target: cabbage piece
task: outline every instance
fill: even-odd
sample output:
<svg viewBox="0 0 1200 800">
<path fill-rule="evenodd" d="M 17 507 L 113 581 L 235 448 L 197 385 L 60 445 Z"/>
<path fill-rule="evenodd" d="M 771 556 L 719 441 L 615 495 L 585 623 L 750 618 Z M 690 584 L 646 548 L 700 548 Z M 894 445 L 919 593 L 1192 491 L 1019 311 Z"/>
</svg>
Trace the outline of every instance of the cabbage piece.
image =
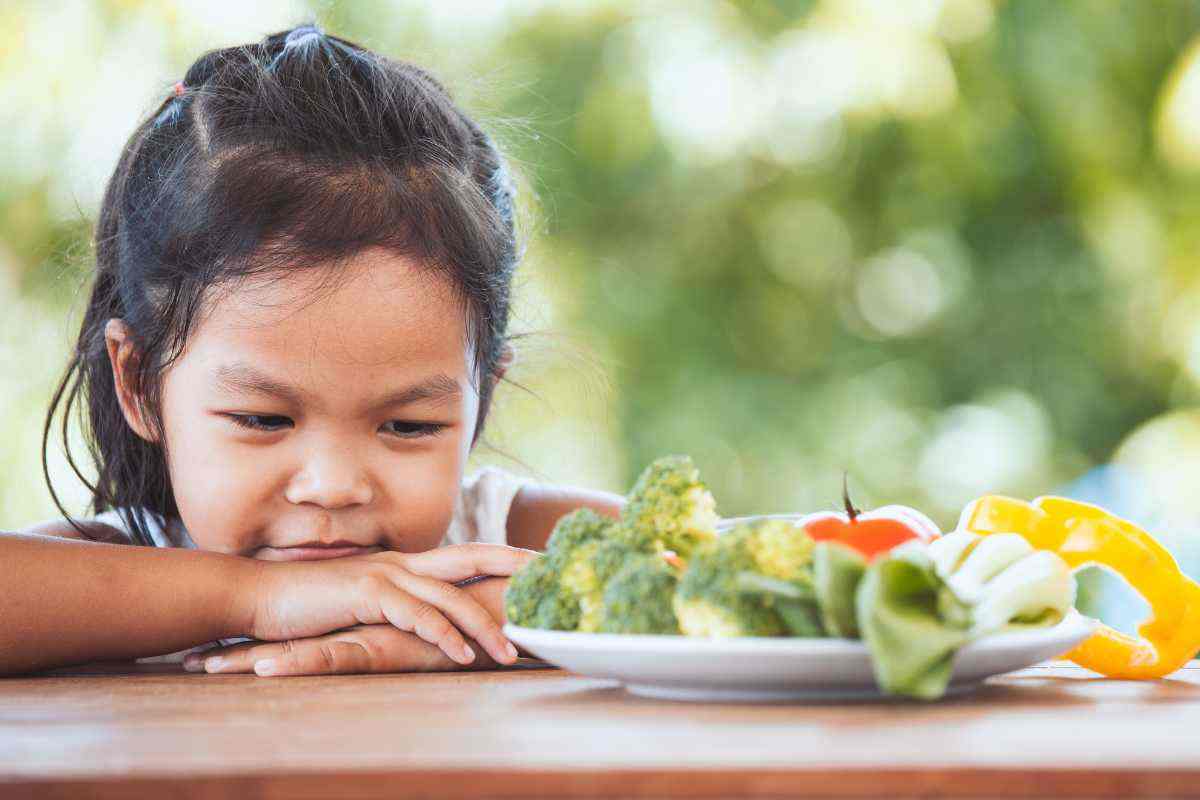
<svg viewBox="0 0 1200 800">
<path fill-rule="evenodd" d="M 990 634 L 1022 626 L 1050 626 L 1059 623 L 1074 604 L 1075 584 L 1069 567 L 1055 552 L 1036 550 L 1017 534 L 994 534 L 983 537 L 959 530 L 926 544 L 907 542 L 871 564 L 858 587 L 855 610 L 862 637 L 871 651 L 877 683 L 884 692 L 932 700 L 943 695 L 952 673 L 954 653 L 967 642 Z"/>
<path fill-rule="evenodd" d="M 859 552 L 841 543 L 832 541 L 820 541 L 815 548 L 813 558 L 813 581 L 815 594 L 823 625 L 829 635 L 850 638 L 859 638 L 859 631 L 855 603 L 857 589 L 867 567 L 867 561 Z"/>
<path fill-rule="evenodd" d="M 863 639 L 870 651 L 877 684 L 886 693 L 934 700 L 943 695 L 951 675 L 954 654 L 971 637 L 964 622 L 968 617 L 967 612 L 945 614 L 941 606 L 949 602 L 940 594 L 944 584 L 935 570 L 933 562 L 923 547 L 902 546 L 871 563 L 859 585 L 856 597 L 857 622 Z"/>
</svg>

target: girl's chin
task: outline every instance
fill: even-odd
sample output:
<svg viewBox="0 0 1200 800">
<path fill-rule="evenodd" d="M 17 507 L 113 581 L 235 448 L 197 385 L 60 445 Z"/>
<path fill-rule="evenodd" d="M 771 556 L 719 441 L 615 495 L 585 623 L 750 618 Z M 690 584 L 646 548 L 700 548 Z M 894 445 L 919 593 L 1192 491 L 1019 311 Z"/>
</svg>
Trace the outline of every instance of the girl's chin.
<svg viewBox="0 0 1200 800">
<path fill-rule="evenodd" d="M 380 552 L 385 548 L 379 546 L 359 547 L 351 546 L 330 548 L 320 547 L 293 547 L 283 548 L 263 547 L 256 551 L 252 557 L 259 560 L 278 561 L 311 561 L 364 555 Z"/>
</svg>

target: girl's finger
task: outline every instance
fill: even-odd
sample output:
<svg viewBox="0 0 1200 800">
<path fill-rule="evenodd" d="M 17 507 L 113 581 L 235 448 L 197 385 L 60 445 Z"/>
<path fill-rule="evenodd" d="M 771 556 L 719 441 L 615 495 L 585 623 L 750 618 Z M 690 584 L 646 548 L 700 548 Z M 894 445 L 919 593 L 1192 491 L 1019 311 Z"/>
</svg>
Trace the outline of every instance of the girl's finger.
<svg viewBox="0 0 1200 800">
<path fill-rule="evenodd" d="M 338 639 L 330 637 L 317 638 L 294 641 L 288 651 L 272 657 L 255 661 L 253 671 L 259 676 L 316 675 L 357 673 L 385 671 L 385 665 L 374 663 L 369 650 L 358 641 Z"/>
<path fill-rule="evenodd" d="M 185 669 L 210 673 L 252 673 L 255 661 L 280 654 L 290 642 L 272 642 L 270 643 L 249 643 L 207 651 L 194 658 L 190 655 L 185 661 Z"/>
<path fill-rule="evenodd" d="M 436 606 L 420 598 L 418 594 L 385 582 L 386 587 L 375 600 L 382 618 L 400 630 L 413 632 L 422 639 L 438 647 L 450 658 L 457 663 L 465 665 L 475 660 L 475 653 L 467 644 L 462 634 L 442 613 Z M 417 579 L 410 583 L 420 583 Z M 419 576 L 410 576 L 413 580 Z"/>
<path fill-rule="evenodd" d="M 353 643 L 353 639 L 343 639 L 327 636 L 257 645 L 223 648 L 205 653 L 206 658 L 198 659 L 201 669 L 211 674 L 256 673 L 261 675 L 318 674 L 370 671 L 371 664 L 363 663 L 357 652 L 348 653 L 335 646 Z M 390 626 L 377 626 L 398 635 L 405 635 Z M 354 644 L 357 650 L 363 650 L 361 644 Z"/>
<path fill-rule="evenodd" d="M 283 676 L 358 673 L 447 671 L 462 668 L 437 648 L 412 634 L 388 625 L 381 624 L 360 626 L 313 639 L 295 641 L 287 652 L 274 657 L 260 659 L 254 666 L 254 671 L 261 676 Z M 471 669 L 496 667 L 484 653 L 471 665 Z"/>
<path fill-rule="evenodd" d="M 399 580 L 398 585 L 404 591 L 435 607 L 451 619 L 457 632 L 472 638 L 482 645 L 496 662 L 507 664 L 512 663 L 517 659 L 516 650 L 503 634 L 499 622 L 473 597 L 465 591 L 448 583 L 418 575 L 408 574 Z M 423 639 L 437 643 L 423 635 Z M 452 658 L 454 653 L 446 651 Z"/>
<path fill-rule="evenodd" d="M 415 635 L 386 624 L 359 626 L 319 637 L 271 643 L 250 643 L 215 649 L 187 657 L 187 662 L 202 671 L 221 674 L 254 673 L 264 676 L 312 675 L 357 672 L 420 672 L 453 670 L 462 666 L 449 658 L 436 646 L 422 640 Z M 497 664 L 484 652 L 469 666 L 473 669 L 494 668 Z M 350 652 L 337 644 L 352 644 L 358 649 Z"/>
<path fill-rule="evenodd" d="M 402 556 L 402 564 L 408 571 L 446 582 L 457 582 L 481 575 L 508 577 L 541 554 L 536 551 L 496 544 L 471 543 L 460 545 L 454 545 Z"/>
</svg>

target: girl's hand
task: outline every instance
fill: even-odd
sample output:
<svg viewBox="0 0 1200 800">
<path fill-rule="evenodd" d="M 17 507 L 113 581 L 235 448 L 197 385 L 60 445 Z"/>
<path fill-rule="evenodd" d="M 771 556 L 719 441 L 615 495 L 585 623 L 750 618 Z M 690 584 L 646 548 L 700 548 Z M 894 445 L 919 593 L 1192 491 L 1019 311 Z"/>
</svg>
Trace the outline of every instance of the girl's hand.
<svg viewBox="0 0 1200 800">
<path fill-rule="evenodd" d="M 309 562 L 261 562 L 254 585 L 239 605 L 249 607 L 246 635 L 269 641 L 306 639 L 357 626 L 387 624 L 436 646 L 453 661 L 464 666 L 476 659 L 463 634 L 478 642 L 497 663 L 512 663 L 518 655 L 499 629 L 504 616 L 494 616 L 465 589 L 452 584 L 481 575 L 507 577 L 539 554 L 533 551 L 499 545 L 476 543 L 450 546 L 413 554 L 390 551 L 368 555 Z"/>
<path fill-rule="evenodd" d="M 412 634 L 389 625 L 376 624 L 360 626 L 313 638 L 266 643 L 246 643 L 188 656 L 184 667 L 190 671 L 205 671 L 209 673 L 255 673 L 261 676 L 292 676 L 361 673 L 446 671 L 458 669 L 490 669 L 497 664 L 486 652 L 466 666 L 447 657 L 442 650 Z"/>
<path fill-rule="evenodd" d="M 448 658 L 442 650 L 412 634 L 390 625 L 375 624 L 359 626 L 323 636 L 270 643 L 245 643 L 188 656 L 183 665 L 190 671 L 206 671 L 210 673 L 256 673 L 263 676 L 283 676 L 356 673 L 445 671 L 464 668 L 461 664 Z M 507 578 L 485 578 L 462 589 L 480 603 L 495 620 L 503 622 L 503 595 L 508 583 Z M 466 668 L 473 669 L 493 669 L 498 663 L 485 652 Z"/>
</svg>

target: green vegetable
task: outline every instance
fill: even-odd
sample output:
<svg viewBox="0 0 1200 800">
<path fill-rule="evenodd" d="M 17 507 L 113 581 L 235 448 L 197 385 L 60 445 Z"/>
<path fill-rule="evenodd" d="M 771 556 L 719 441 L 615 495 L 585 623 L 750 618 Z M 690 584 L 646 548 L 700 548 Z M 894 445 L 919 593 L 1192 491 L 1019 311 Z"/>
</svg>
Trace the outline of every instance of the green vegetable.
<svg viewBox="0 0 1200 800">
<path fill-rule="evenodd" d="M 588 509 L 580 509 L 560 517 L 549 540 L 546 555 L 532 562 L 513 576 L 505 595 L 506 613 L 509 620 L 519 625 L 556 630 L 596 629 L 601 611 L 601 594 L 604 583 L 620 566 L 626 554 L 624 547 L 619 553 L 612 553 L 611 536 L 616 526 L 615 522 Z"/>
<path fill-rule="evenodd" d="M 1035 549 L 1017 534 L 996 534 L 984 537 L 968 532 L 953 532 L 925 546 L 917 543 L 904 544 L 871 564 L 859 586 L 856 599 L 858 626 L 871 653 L 877 682 L 883 691 L 930 700 L 942 696 L 951 676 L 954 655 L 960 647 L 976 638 L 1015 627 L 1052 625 L 1060 621 L 1074 604 L 1074 584 L 1069 566 L 1055 553 Z"/>
<path fill-rule="evenodd" d="M 568 595 L 575 598 L 581 608 L 578 630 L 586 632 L 599 631 L 605 615 L 603 597 L 606 585 L 630 559 L 648 555 L 632 547 L 623 539 L 612 538 L 587 542 L 574 550 L 563 562 L 561 577 L 562 590 Z"/>
<path fill-rule="evenodd" d="M 784 625 L 785 635 L 800 637 L 821 637 L 826 635 L 813 587 L 804 575 L 794 583 L 750 572 L 742 572 L 737 575 L 737 587 L 744 593 L 774 595 L 774 607 Z"/>
<path fill-rule="evenodd" d="M 832 541 L 821 541 L 816 544 L 814 552 L 814 587 L 823 625 L 829 635 L 850 638 L 859 638 L 859 629 L 855 605 L 856 591 L 867 567 L 867 561 L 859 552 L 843 544 Z"/>
<path fill-rule="evenodd" d="M 558 559 L 569 557 L 577 548 L 590 542 L 604 540 L 611 532 L 614 521 L 586 508 L 580 508 L 559 518 L 547 543 L 547 554 Z"/>
<path fill-rule="evenodd" d="M 573 630 L 577 628 L 580 616 L 580 607 L 577 599 L 565 593 L 560 586 L 560 574 L 554 561 L 544 554 L 513 574 L 505 593 L 505 610 L 508 621 L 520 626 L 554 630 Z"/>
<path fill-rule="evenodd" d="M 900 546 L 871 564 L 860 583 L 856 597 L 858 625 L 863 639 L 871 653 L 876 682 L 884 692 L 924 699 L 936 699 L 943 694 L 950 679 L 954 655 L 971 637 L 962 622 L 962 609 L 949 610 L 954 596 L 942 592 L 943 584 L 934 569 L 933 564 L 922 547 Z"/>
<path fill-rule="evenodd" d="M 673 600 L 678 581 L 675 571 L 658 556 L 634 555 L 607 583 L 603 595 L 603 612 L 599 631 L 611 633 L 646 634 L 680 634 L 679 624 L 673 609 Z"/>
<path fill-rule="evenodd" d="M 674 607 L 682 631 L 689 636 L 777 636 L 794 630 L 797 635 L 821 635 L 805 617 L 803 605 L 811 606 L 811 567 L 813 543 L 804 531 L 783 520 L 765 520 L 749 525 L 741 526 L 698 548 L 693 554 L 677 590 Z M 804 599 L 777 585 L 772 589 L 771 580 L 782 582 L 807 595 Z"/>
<path fill-rule="evenodd" d="M 642 472 L 627 498 L 621 518 L 626 535 L 656 541 L 660 549 L 673 551 L 686 559 L 698 545 L 715 540 L 717 519 L 714 499 L 699 478 L 699 471 L 688 456 L 667 456 L 654 461 Z"/>
</svg>

